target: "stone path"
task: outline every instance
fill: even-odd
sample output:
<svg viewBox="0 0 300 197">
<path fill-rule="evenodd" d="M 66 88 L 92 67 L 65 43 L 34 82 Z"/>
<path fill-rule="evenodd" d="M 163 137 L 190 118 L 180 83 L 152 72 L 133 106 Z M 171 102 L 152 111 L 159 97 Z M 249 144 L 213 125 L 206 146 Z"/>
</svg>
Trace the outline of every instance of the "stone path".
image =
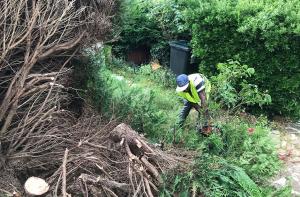
<svg viewBox="0 0 300 197">
<path fill-rule="evenodd" d="M 293 196 L 300 196 L 300 121 L 297 123 L 291 123 L 287 125 L 282 129 L 284 131 L 272 130 L 272 136 L 275 141 L 277 145 L 278 153 L 279 158 L 283 160 L 286 164 L 286 168 L 280 173 L 273 183 L 276 187 L 280 187 L 286 184 L 288 179 L 290 178 L 293 190 L 292 192 Z"/>
</svg>

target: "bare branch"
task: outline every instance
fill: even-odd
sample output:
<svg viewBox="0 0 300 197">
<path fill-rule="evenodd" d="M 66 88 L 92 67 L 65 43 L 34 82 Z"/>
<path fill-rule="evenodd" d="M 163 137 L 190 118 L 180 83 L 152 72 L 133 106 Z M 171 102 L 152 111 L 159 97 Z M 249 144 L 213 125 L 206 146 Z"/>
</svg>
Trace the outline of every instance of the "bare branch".
<svg viewBox="0 0 300 197">
<path fill-rule="evenodd" d="M 63 170 L 62 177 L 63 177 L 62 182 L 62 191 L 63 197 L 67 197 L 68 195 L 66 191 L 66 176 L 67 172 L 66 171 L 67 159 L 68 153 L 68 149 L 66 149 L 64 155 L 64 157 L 62 167 L 62 172 Z"/>
</svg>

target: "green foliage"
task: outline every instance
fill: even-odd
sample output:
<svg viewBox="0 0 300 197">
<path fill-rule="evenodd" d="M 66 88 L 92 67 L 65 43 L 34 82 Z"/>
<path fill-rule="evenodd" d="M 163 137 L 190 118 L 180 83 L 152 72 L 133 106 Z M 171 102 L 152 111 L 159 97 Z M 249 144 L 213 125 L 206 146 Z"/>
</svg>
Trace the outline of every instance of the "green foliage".
<svg viewBox="0 0 300 197">
<path fill-rule="evenodd" d="M 292 191 L 292 187 L 290 182 L 288 185 L 282 188 L 275 191 L 269 191 L 267 196 L 270 197 L 291 197 Z M 267 190 L 265 191 L 268 191 L 268 187 Z"/>
<path fill-rule="evenodd" d="M 166 181 L 166 184 L 171 184 L 173 185 L 167 188 L 171 188 L 171 190 L 167 190 L 166 187 L 162 190 L 161 196 L 167 196 L 166 193 L 178 193 L 182 194 L 195 192 L 196 196 L 198 196 L 202 193 L 206 196 L 217 196 L 215 197 L 224 196 L 251 196 L 256 197 L 263 196 L 261 190 L 241 168 L 229 163 L 221 157 L 205 154 L 198 158 L 197 158 L 193 167 L 190 172 L 186 173 L 178 174 L 173 174 L 173 177 L 169 177 L 169 181 Z"/>
<path fill-rule="evenodd" d="M 160 64 L 165 65 L 163 66 L 167 66 L 169 65 L 170 55 L 170 51 L 168 42 L 165 40 L 161 39 L 158 43 L 153 43 L 150 50 L 151 58 L 154 60 L 158 60 Z"/>
<path fill-rule="evenodd" d="M 112 74 L 109 70 L 102 69 L 100 74 L 101 86 L 101 94 L 104 98 L 101 100 L 102 108 L 102 112 L 108 116 L 115 115 L 124 120 L 129 122 L 132 127 L 138 131 L 146 133 L 158 139 L 161 135 L 160 131 L 155 128 L 162 128 L 167 121 L 165 113 L 160 109 L 156 108 L 155 98 L 158 94 L 156 92 L 148 88 L 147 89 L 136 84 L 131 81 L 128 81 L 120 76 Z"/>
<path fill-rule="evenodd" d="M 80 86 L 81 88 L 86 90 L 86 93 L 87 97 L 92 104 L 99 109 L 100 109 L 101 105 L 101 100 L 103 100 L 103 96 L 101 86 L 102 86 L 102 82 L 100 78 L 99 79 L 99 74 L 101 67 L 104 67 L 110 63 L 110 59 L 109 55 L 111 50 L 109 47 L 105 47 L 101 49 L 101 52 L 97 53 L 92 52 L 88 51 L 87 53 L 89 60 L 89 62 L 84 62 L 86 63 L 82 65 L 77 67 L 76 66 L 75 73 L 81 77 L 77 78 L 80 82 Z"/>
<path fill-rule="evenodd" d="M 166 175 L 165 184 L 161 190 L 161 196 L 172 196 L 175 192 L 183 196 L 191 196 L 194 190 L 199 197 L 201 192 L 208 196 L 267 196 L 275 193 L 273 188 L 267 187 L 266 180 L 279 169 L 280 163 L 275 152 L 275 148 L 270 139 L 268 126 L 265 117 L 251 123 L 238 117 L 223 117 L 223 119 L 214 119 L 215 126 L 222 132 L 213 134 L 208 137 L 202 136 L 195 132 L 195 121 L 184 130 L 171 131 L 177 119 L 178 111 L 181 106 L 178 98 L 175 93 L 175 77 L 163 69 L 153 71 L 150 65 L 145 65 L 138 69 L 125 66 L 124 62 L 114 59 L 111 63 L 105 54 L 110 54 L 108 49 L 105 53 L 93 54 L 90 69 L 91 69 L 88 84 L 89 91 L 94 103 L 99 105 L 102 113 L 108 117 L 115 116 L 121 120 L 130 124 L 134 129 L 147 135 L 153 141 L 159 141 L 172 142 L 175 137 L 175 142 L 183 147 L 199 151 L 199 157 L 194 161 L 192 169 L 186 172 L 171 172 Z M 235 63 L 231 65 L 220 65 L 221 73 L 218 79 L 222 79 L 233 84 L 239 84 L 240 80 L 253 74 L 253 69 Z M 231 76 L 227 69 L 234 71 L 238 77 Z M 249 128 L 253 128 L 253 132 L 249 133 Z"/>
<path fill-rule="evenodd" d="M 218 75 L 211 78 L 212 86 L 212 99 L 221 105 L 222 108 L 226 107 L 232 112 L 241 111 L 241 107 L 248 107 L 256 105 L 262 106 L 271 103 L 271 98 L 269 94 L 263 93 L 259 91 L 257 85 L 251 84 L 248 82 L 248 78 L 254 75 L 255 71 L 254 69 L 249 67 L 246 65 L 242 65 L 235 61 L 230 61 L 227 63 L 219 63 L 217 66 L 219 73 Z"/>
<path fill-rule="evenodd" d="M 137 0 L 126 0 L 121 3 L 121 6 L 119 20 L 117 23 L 121 28 L 120 38 L 115 44 L 113 48 L 116 53 L 124 56 L 129 50 L 134 49 L 140 46 L 144 46 L 148 47 L 160 37 L 160 32 L 157 26 L 156 21 L 151 20 L 147 15 L 149 8 L 151 4 L 147 1 Z"/>
<path fill-rule="evenodd" d="M 250 65 L 256 69 L 256 75 L 250 78 L 249 82 L 257 84 L 260 88 L 268 90 L 273 99 L 273 103 L 266 108 L 272 114 L 276 113 L 300 117 L 300 107 L 299 103 L 300 93 L 300 22 L 299 16 L 300 4 L 298 0 L 263 0 L 259 1 L 237 0 L 206 0 L 202 1 L 194 0 L 152 0 L 148 1 L 138 0 L 127 0 L 122 3 L 121 15 L 118 19 L 121 30 L 120 40 L 114 44 L 114 51 L 124 54 L 129 50 L 138 46 L 147 46 L 150 50 L 153 59 L 157 59 L 164 65 L 168 65 L 169 57 L 169 47 L 168 43 L 170 40 L 181 39 L 191 40 L 194 56 L 201 60 L 200 70 L 209 76 L 215 75 L 217 71 L 216 65 L 220 62 L 225 62 L 230 59 L 237 60 L 243 64 Z"/>
<path fill-rule="evenodd" d="M 123 55 L 123 56 L 130 50 L 140 46 L 144 46 L 149 47 L 152 59 L 158 59 L 162 65 L 169 65 L 169 46 L 168 42 L 173 39 L 182 38 L 187 34 L 184 24 L 183 16 L 180 11 L 183 7 L 184 1 L 162 0 L 153 0 L 149 1 L 137 0 L 127 0 L 122 3 L 120 15 L 118 24 L 121 30 L 120 39 L 115 43 L 113 48 L 116 54 Z"/>
<path fill-rule="evenodd" d="M 272 142 L 269 135 L 270 131 L 268 128 L 266 119 L 262 118 L 258 120 L 256 124 L 252 125 L 237 117 L 231 118 L 226 121 L 219 121 L 214 123 L 220 128 L 221 133 L 215 133 L 207 137 L 203 137 L 198 141 L 201 154 L 194 162 L 193 168 L 186 173 L 170 172 L 168 173 L 165 184 L 161 190 L 161 196 L 168 196 L 167 193 L 173 194 L 182 192 L 191 194 L 195 188 L 199 196 L 201 192 L 206 196 L 276 196 L 281 195 L 286 196 L 290 196 L 290 191 L 287 187 L 282 191 L 278 191 L 273 188 L 267 186 L 268 180 L 280 169 L 281 165 Z M 253 128 L 253 132 L 249 132 L 249 128 Z"/>
<path fill-rule="evenodd" d="M 187 9 L 185 12 L 186 19 L 189 27 L 191 27 L 193 54 L 202 59 L 200 67 L 203 72 L 213 74 L 216 72 L 216 65 L 220 62 L 224 62 L 231 58 L 239 61 L 244 64 L 250 65 L 254 67 L 256 71 L 256 76 L 251 79 L 252 84 L 255 81 L 261 88 L 268 89 L 273 101 L 269 108 L 274 112 L 284 114 L 288 114 L 296 116 L 300 114 L 299 100 L 300 96 L 300 44 L 300 22 L 299 18 L 300 10 L 300 1 L 296 0 L 287 1 L 283 0 L 265 0 L 259 1 L 237 0 L 231 1 L 221 0 L 206 0 L 202 1 L 194 1 L 196 5 Z"/>
<path fill-rule="evenodd" d="M 143 66 L 138 70 L 128 67 L 121 67 L 117 66 L 113 67 L 103 64 L 103 55 L 98 55 L 93 58 L 93 62 L 90 66 L 94 73 L 90 72 L 96 78 L 89 78 L 88 88 L 94 104 L 99 105 L 102 113 L 108 117 L 116 116 L 122 121 L 129 123 L 134 129 L 147 135 L 152 139 L 156 141 L 163 140 L 166 134 L 165 131 L 169 131 L 175 124 L 177 117 L 177 112 L 179 109 L 178 100 L 174 91 L 167 90 L 164 88 L 174 85 L 173 77 L 167 70 L 161 69 L 153 72 L 149 65 Z M 156 87 L 152 87 L 154 82 L 159 82 L 160 86 Z M 122 73 L 127 73 L 125 79 Z M 94 68 L 98 68 L 98 71 L 93 71 Z M 114 74 L 110 69 L 117 71 Z M 114 59 L 113 63 L 118 63 Z M 98 66 L 100 62 L 101 67 Z"/>
<path fill-rule="evenodd" d="M 263 183 L 268 178 L 275 174 L 279 170 L 281 165 L 279 161 L 272 141 L 269 136 L 270 130 L 263 120 L 257 121 L 256 125 L 252 125 L 236 117 L 237 118 L 232 118 L 227 121 L 217 122 L 216 123 L 221 130 L 221 134 L 216 134 L 209 137 L 205 139 L 206 147 L 210 148 L 206 151 L 222 156 L 221 155 L 231 160 L 238 166 L 243 168 L 251 178 L 257 182 Z M 253 132 L 249 132 L 249 128 L 254 130 Z"/>
<path fill-rule="evenodd" d="M 152 0 L 151 3 L 151 8 L 149 11 L 148 15 L 152 20 L 156 20 L 158 24 L 158 26 L 162 33 L 164 39 L 166 40 L 170 40 L 175 38 L 179 36 L 183 36 L 186 35 L 188 30 L 185 24 L 185 21 L 184 16 L 182 12 L 189 3 L 188 1 L 178 0 Z"/>
</svg>

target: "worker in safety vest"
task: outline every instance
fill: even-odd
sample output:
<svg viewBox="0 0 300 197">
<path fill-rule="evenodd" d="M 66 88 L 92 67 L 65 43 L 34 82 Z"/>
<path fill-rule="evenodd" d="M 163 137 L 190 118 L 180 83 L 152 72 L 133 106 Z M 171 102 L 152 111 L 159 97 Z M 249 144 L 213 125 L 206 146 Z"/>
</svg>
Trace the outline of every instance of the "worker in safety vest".
<svg viewBox="0 0 300 197">
<path fill-rule="evenodd" d="M 184 106 L 180 112 L 178 126 L 182 127 L 185 120 L 189 113 L 192 108 L 196 109 L 199 113 L 200 116 L 200 112 L 202 108 L 203 109 L 205 117 L 206 123 L 205 121 L 205 125 L 209 119 L 209 115 L 207 107 L 207 102 L 209 98 L 209 93 L 211 89 L 211 85 L 209 81 L 208 81 L 206 77 L 198 73 L 193 74 L 189 75 L 182 74 L 178 76 L 177 76 L 176 80 L 177 86 L 176 91 L 183 99 L 184 97 Z"/>
</svg>

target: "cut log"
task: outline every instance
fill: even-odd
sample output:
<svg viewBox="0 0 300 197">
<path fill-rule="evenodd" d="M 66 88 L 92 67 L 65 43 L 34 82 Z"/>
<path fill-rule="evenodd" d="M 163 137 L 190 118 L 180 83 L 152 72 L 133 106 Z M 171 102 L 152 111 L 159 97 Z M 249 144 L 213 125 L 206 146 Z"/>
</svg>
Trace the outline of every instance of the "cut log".
<svg viewBox="0 0 300 197">
<path fill-rule="evenodd" d="M 123 123 L 122 123 L 115 127 L 111 134 L 110 138 L 116 143 L 120 143 L 122 146 L 125 139 L 129 146 L 135 148 L 140 149 L 145 153 L 154 154 L 154 152 L 152 148 L 145 142 L 145 139 L 130 127 L 127 125 Z M 137 150 L 131 150 L 134 152 Z"/>
<path fill-rule="evenodd" d="M 30 177 L 25 183 L 24 187 L 27 194 L 33 196 L 39 196 L 44 194 L 49 191 L 49 187 L 48 183 L 45 182 L 45 180 L 37 177 Z"/>
<path fill-rule="evenodd" d="M 162 179 L 158 170 L 157 169 L 144 155 L 151 154 L 152 156 L 156 155 L 155 151 L 144 141 L 146 140 L 135 131 L 127 125 L 123 123 L 115 127 L 111 134 L 111 139 L 116 143 L 118 143 L 124 139 L 125 139 L 125 148 L 128 155 L 130 161 L 134 160 L 140 164 L 144 165 L 143 166 L 155 180 L 157 180 L 160 185 L 162 183 Z"/>
</svg>

